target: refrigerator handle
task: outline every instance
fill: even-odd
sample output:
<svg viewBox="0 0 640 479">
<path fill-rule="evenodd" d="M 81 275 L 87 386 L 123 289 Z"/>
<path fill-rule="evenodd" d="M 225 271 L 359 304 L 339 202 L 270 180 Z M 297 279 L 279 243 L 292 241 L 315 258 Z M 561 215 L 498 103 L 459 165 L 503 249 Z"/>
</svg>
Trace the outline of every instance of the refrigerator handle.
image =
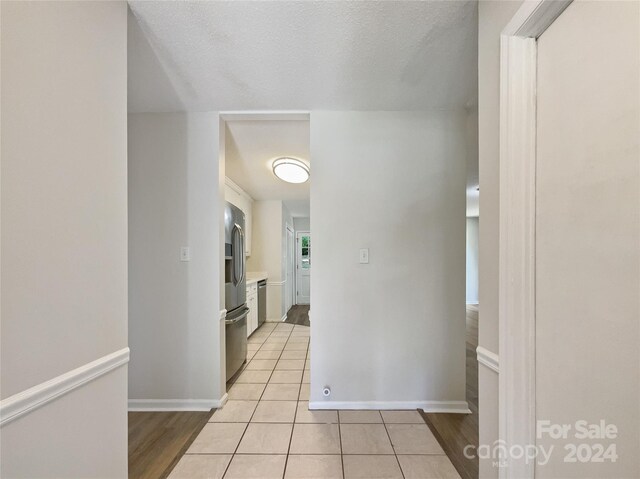
<svg viewBox="0 0 640 479">
<path fill-rule="evenodd" d="M 225 325 L 229 325 L 234 324 L 238 322 L 247 316 L 249 312 L 249 309 L 247 308 L 243 311 L 244 312 L 237 317 L 237 318 L 230 320 L 225 320 Z"/>
<path fill-rule="evenodd" d="M 234 224 L 231 235 L 231 239 L 232 249 L 231 253 L 232 257 L 232 276 L 233 274 L 232 282 L 235 287 L 238 283 L 238 260 L 236 252 L 237 251 L 236 232 L 238 225 Z"/>
<path fill-rule="evenodd" d="M 236 223 L 234 226 L 237 230 L 239 234 L 239 243 L 236 249 L 239 253 L 238 263 L 236 263 L 240 265 L 240 271 L 236 278 L 237 280 L 236 285 L 243 281 L 244 281 L 246 274 L 245 270 L 246 266 L 245 250 L 244 241 L 244 233 L 242 227 Z"/>
</svg>

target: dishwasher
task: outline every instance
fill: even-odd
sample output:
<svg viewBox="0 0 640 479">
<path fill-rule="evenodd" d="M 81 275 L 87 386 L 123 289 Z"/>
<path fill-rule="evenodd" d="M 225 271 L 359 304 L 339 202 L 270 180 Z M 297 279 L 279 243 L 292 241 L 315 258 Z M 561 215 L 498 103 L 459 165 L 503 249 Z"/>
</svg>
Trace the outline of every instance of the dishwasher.
<svg viewBox="0 0 640 479">
<path fill-rule="evenodd" d="M 266 280 L 258 281 L 258 328 L 266 321 L 267 311 L 267 301 L 266 294 L 267 284 Z"/>
</svg>

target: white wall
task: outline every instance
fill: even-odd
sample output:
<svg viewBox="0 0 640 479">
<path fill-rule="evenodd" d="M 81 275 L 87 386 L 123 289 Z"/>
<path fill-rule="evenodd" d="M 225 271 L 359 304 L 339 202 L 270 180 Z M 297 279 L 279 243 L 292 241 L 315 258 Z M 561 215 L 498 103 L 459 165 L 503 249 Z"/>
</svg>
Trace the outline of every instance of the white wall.
<svg viewBox="0 0 640 479">
<path fill-rule="evenodd" d="M 131 358 L 129 381 L 129 396 L 133 407 L 149 406 L 149 400 L 172 401 L 185 407 L 189 405 L 205 409 L 214 406 L 224 393 L 224 328 L 220 325 L 219 316 L 222 308 L 220 280 L 222 245 L 220 241 L 222 201 L 222 185 L 219 168 L 219 115 L 214 113 L 179 113 L 129 114 L 129 297 Z M 181 262 L 179 253 L 181 246 L 190 246 L 191 262 Z"/>
<path fill-rule="evenodd" d="M 267 293 L 267 321 L 280 321 L 284 313 L 284 282 L 285 277 L 284 272 L 285 265 L 282 256 L 284 250 L 283 241 L 284 208 L 281 200 L 268 200 L 264 201 L 255 201 L 253 207 L 253 225 L 252 256 L 247 258 L 247 272 L 267 272 L 268 276 Z"/>
<path fill-rule="evenodd" d="M 2 131 L 1 136 L 2 175 L 1 250 L 2 273 L 1 336 L 1 387 L 3 404 L 14 395 L 115 352 L 127 350 L 127 230 L 126 71 L 127 6 L 125 2 L 1 2 Z M 121 366 L 1 427 L 1 477 L 21 477 L 127 477 L 126 366 Z"/>
<path fill-rule="evenodd" d="M 571 425 L 582 419 L 595 424 L 602 420 L 617 427 L 617 438 L 575 439 L 575 427 L 566 439 L 553 439 L 547 433 L 537 439 L 537 446 L 557 448 L 547 465 L 536 465 L 536 476 L 543 478 L 640 478 L 640 194 L 640 2 L 573 2 L 539 38 L 537 58 L 536 229 L 536 367 L 536 419 Z M 565 460 L 567 444 L 582 444 L 592 447 L 596 443 L 616 447 L 617 461 L 571 463 Z"/>
<path fill-rule="evenodd" d="M 474 218 L 467 218 L 466 223 L 466 300 L 467 304 L 478 304 L 478 240 L 479 218 Z"/>
<path fill-rule="evenodd" d="M 498 1 L 484 0 L 479 2 L 478 55 L 479 175 L 480 181 L 482 222 L 479 228 L 479 345 L 498 355 L 498 277 L 499 197 L 499 82 L 500 33 L 521 5 L 522 1 Z M 479 385 L 479 444 L 491 444 L 498 439 L 498 374 L 480 363 L 478 367 Z M 480 477 L 498 477 L 498 469 L 493 467 L 492 460 L 480 460 Z"/>
<path fill-rule="evenodd" d="M 310 218 L 308 217 L 295 217 L 297 218 L 293 218 L 294 226 L 294 231 L 310 231 Z"/>
<path fill-rule="evenodd" d="M 313 112 L 311 122 L 311 149 L 314 167 L 311 190 L 314 267 L 311 294 L 313 304 L 311 390 L 312 407 L 407 408 L 439 406 L 429 401 L 447 401 L 446 405 L 465 407 L 465 114 L 460 112 Z M 370 264 L 359 264 L 359 248 L 370 248 Z M 329 401 L 323 398 L 321 388 L 329 385 L 333 391 Z"/>
</svg>

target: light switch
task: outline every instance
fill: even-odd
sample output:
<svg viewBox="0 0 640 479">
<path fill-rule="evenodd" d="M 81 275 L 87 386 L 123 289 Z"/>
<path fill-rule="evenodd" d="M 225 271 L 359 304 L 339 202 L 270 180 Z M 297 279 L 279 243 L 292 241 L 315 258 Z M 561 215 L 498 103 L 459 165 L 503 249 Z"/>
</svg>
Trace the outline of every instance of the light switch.
<svg viewBox="0 0 640 479">
<path fill-rule="evenodd" d="M 368 264 L 369 262 L 369 249 L 367 248 L 363 248 L 365 249 L 360 249 L 360 254 L 359 256 L 360 260 L 360 264 Z"/>
<path fill-rule="evenodd" d="M 190 261 L 191 257 L 190 252 L 190 248 L 188 247 L 181 247 L 180 252 L 180 261 L 186 262 Z"/>
</svg>

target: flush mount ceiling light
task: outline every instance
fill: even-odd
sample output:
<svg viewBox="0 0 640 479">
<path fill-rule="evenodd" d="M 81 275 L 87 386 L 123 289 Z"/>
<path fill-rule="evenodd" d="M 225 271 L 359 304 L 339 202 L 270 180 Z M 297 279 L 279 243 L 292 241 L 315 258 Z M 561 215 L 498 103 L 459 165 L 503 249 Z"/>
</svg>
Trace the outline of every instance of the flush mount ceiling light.
<svg viewBox="0 0 640 479">
<path fill-rule="evenodd" d="M 308 166 L 300 160 L 293 158 L 283 157 L 285 158 L 279 158 L 273 161 L 272 168 L 275 175 L 280 179 L 286 182 L 298 184 L 306 182 L 310 176 L 310 171 Z"/>
</svg>

